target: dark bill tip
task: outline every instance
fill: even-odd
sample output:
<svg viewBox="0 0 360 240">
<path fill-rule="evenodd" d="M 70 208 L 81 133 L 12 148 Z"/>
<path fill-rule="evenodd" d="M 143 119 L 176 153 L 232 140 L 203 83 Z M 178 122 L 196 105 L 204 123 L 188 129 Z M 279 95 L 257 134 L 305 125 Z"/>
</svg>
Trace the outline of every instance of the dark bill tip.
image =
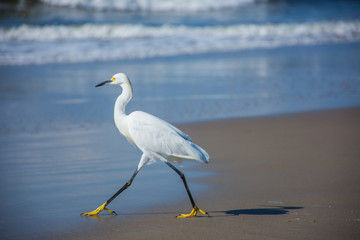
<svg viewBox="0 0 360 240">
<path fill-rule="evenodd" d="M 95 86 L 95 87 L 99 87 L 111 82 L 113 82 L 111 80 L 107 80 L 103 82 Z"/>
</svg>

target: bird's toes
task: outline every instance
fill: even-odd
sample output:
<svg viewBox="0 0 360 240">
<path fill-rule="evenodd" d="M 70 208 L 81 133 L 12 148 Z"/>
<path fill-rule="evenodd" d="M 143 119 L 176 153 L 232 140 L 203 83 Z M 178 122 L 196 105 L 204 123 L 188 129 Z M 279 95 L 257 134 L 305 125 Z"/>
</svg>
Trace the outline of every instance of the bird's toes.
<svg viewBox="0 0 360 240">
<path fill-rule="evenodd" d="M 206 212 L 200 209 L 196 206 L 195 206 L 189 214 L 181 214 L 178 216 L 176 217 L 179 218 L 183 218 L 196 217 L 198 212 L 199 212 L 205 215 L 209 216 L 210 215 Z"/>
<path fill-rule="evenodd" d="M 105 208 L 103 209 L 110 213 L 116 215 L 118 214 L 116 212 L 111 210 L 107 208 Z"/>
<path fill-rule="evenodd" d="M 107 203 L 105 203 L 103 204 L 96 209 L 90 212 L 86 213 L 83 213 L 80 215 L 85 216 L 93 216 L 98 214 L 102 211 L 104 210 L 112 214 L 116 215 L 116 212 L 108 209 L 107 207 L 106 209 Z"/>
</svg>

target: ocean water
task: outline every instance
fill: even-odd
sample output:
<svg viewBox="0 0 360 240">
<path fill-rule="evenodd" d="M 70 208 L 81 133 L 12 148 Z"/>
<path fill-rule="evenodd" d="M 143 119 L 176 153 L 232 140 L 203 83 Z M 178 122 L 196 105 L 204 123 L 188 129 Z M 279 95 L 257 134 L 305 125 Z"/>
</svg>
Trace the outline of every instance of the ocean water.
<svg viewBox="0 0 360 240">
<path fill-rule="evenodd" d="M 259 1 L 252 0 L 200 1 L 125 1 L 45 0 L 40 1 L 9 1 L 0 3 L 0 184 L 1 188 L 0 201 L 4 207 L 0 221 L 1 239 L 32 239 L 46 238 L 52 234 L 98 224 L 99 219 L 81 218 L 79 213 L 93 209 L 103 202 L 128 180 L 137 165 L 141 152 L 128 144 L 118 133 L 113 122 L 113 104 L 121 89 L 109 86 L 94 88 L 96 84 L 108 79 L 116 72 L 127 72 L 134 88 L 134 95 L 127 111 L 144 110 L 175 124 L 229 118 L 272 115 L 314 110 L 360 106 L 360 3 L 356 1 Z M 177 199 L 188 202 L 186 193 L 178 176 L 162 163 L 144 167 L 130 188 L 109 206 L 120 214 L 147 211 L 151 207 Z M 195 197 L 210 188 L 192 182 L 203 173 L 192 171 L 191 165 L 186 164 L 183 168 Z M 110 216 L 104 215 L 102 220 L 111 220 Z"/>
<path fill-rule="evenodd" d="M 322 18 L 309 16 L 304 12 L 323 7 L 327 3 L 320 1 L 312 5 L 311 9 L 303 7 L 311 3 L 294 2 L 293 6 L 282 1 L 273 3 L 264 1 L 253 3 L 249 0 L 218 2 L 213 0 L 205 1 L 109 1 L 60 1 L 51 0 L 43 1 L 49 5 L 34 4 L 33 9 L 24 6 L 24 14 L 37 16 L 17 19 L 5 18 L 1 21 L 3 25 L 0 29 L 0 65 L 15 65 L 61 63 L 70 63 L 148 58 L 198 54 L 203 53 L 229 52 L 265 48 L 274 48 L 288 46 L 326 44 L 331 43 L 356 42 L 360 41 L 360 22 L 356 13 L 358 3 L 332 3 L 333 9 L 324 8 L 330 12 Z M 343 19 L 334 11 L 349 4 L 355 7 L 348 6 L 346 15 Z M 292 14 L 296 12 L 304 11 L 302 17 Z"/>
</svg>

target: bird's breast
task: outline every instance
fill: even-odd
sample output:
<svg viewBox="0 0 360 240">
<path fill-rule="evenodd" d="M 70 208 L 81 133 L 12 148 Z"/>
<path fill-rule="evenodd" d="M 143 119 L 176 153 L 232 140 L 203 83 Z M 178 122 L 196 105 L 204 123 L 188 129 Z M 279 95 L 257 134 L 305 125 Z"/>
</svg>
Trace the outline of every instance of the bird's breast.
<svg viewBox="0 0 360 240">
<path fill-rule="evenodd" d="M 123 117 L 119 117 L 115 116 L 114 121 L 115 119 L 115 124 L 119 131 L 129 142 L 133 142 L 134 144 L 134 141 L 130 134 L 128 125 L 126 120 L 126 116 Z"/>
</svg>

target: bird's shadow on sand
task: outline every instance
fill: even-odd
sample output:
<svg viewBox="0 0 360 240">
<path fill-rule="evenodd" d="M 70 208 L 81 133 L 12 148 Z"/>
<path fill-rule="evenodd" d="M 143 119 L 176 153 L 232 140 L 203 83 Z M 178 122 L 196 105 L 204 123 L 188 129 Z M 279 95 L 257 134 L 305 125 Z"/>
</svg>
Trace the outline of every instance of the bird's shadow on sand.
<svg viewBox="0 0 360 240">
<path fill-rule="evenodd" d="M 216 216 L 220 217 L 221 216 L 229 216 L 250 215 L 280 215 L 287 214 L 292 210 L 304 209 L 302 208 L 304 207 L 292 206 L 263 206 L 262 208 L 244 209 L 238 209 L 222 211 L 210 211 L 210 215 L 212 213 Z"/>
</svg>

